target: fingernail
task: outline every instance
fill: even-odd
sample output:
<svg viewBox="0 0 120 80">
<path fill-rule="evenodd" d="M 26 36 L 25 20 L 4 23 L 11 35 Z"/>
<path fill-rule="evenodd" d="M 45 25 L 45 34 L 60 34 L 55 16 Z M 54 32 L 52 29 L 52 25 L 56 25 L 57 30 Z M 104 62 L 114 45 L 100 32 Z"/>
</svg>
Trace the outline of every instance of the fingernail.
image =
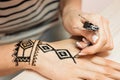
<svg viewBox="0 0 120 80">
<path fill-rule="evenodd" d="M 79 56 L 84 56 L 88 54 L 83 53 L 79 53 Z"/>
<path fill-rule="evenodd" d="M 78 42 L 76 42 L 76 45 L 81 48 L 84 47 Z"/>
<path fill-rule="evenodd" d="M 96 35 L 95 34 L 92 38 L 92 39 L 95 44 L 98 39 L 98 36 Z"/>
<path fill-rule="evenodd" d="M 81 40 L 87 44 L 90 42 L 85 39 L 86 38 L 81 38 L 83 39 Z"/>
</svg>

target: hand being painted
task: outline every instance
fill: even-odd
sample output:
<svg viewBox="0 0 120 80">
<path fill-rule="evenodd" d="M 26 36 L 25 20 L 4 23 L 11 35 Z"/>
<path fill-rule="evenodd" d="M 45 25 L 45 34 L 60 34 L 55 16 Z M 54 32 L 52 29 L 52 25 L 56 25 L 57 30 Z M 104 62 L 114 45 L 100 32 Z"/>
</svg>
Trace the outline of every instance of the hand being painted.
<svg viewBox="0 0 120 80">
<path fill-rule="evenodd" d="M 109 27 L 109 21 L 103 17 L 97 14 L 83 13 L 77 10 L 69 10 L 67 11 L 67 10 L 63 12 L 65 13 L 62 13 L 62 16 L 63 24 L 65 28 L 71 35 L 76 36 L 81 36 L 85 37 L 88 41 L 92 43 L 92 45 L 88 47 L 85 48 L 81 46 L 83 45 L 79 42 L 77 42 L 77 44 L 81 49 L 81 47 L 84 48 L 81 52 L 79 55 L 96 54 L 94 53 L 102 52 L 110 50 L 114 49 L 113 48 L 113 43 L 112 38 Z M 87 20 L 95 25 L 97 25 L 99 28 L 99 30 L 95 32 L 94 31 L 90 31 L 83 28 L 84 24 L 86 20 Z"/>
<path fill-rule="evenodd" d="M 60 53 L 57 57 L 56 51 L 63 50 L 68 50 L 70 55 L 71 54 L 74 57 L 79 51 L 79 49 L 74 45 L 76 41 L 77 40 L 72 39 L 68 39 L 66 40 L 50 43 L 46 43 L 48 44 L 53 48 L 55 48 L 51 51 L 49 51 L 45 53 L 41 50 L 38 51 L 38 54 L 36 62 L 35 61 L 36 66 L 29 66 L 28 69 L 32 69 L 32 70 L 37 72 L 46 77 L 50 80 L 85 80 L 116 80 L 116 79 L 120 80 L 120 64 L 103 58 L 95 55 L 87 56 L 78 58 L 74 58 L 74 60 L 71 57 L 70 59 L 68 53 L 65 52 L 61 54 L 61 59 L 60 57 Z M 46 42 L 44 43 L 42 43 L 41 46 L 42 47 Z M 82 42 L 82 43 L 86 44 L 83 42 Z M 84 44 L 83 46 L 85 46 Z M 75 60 L 75 62 L 73 61 Z"/>
</svg>

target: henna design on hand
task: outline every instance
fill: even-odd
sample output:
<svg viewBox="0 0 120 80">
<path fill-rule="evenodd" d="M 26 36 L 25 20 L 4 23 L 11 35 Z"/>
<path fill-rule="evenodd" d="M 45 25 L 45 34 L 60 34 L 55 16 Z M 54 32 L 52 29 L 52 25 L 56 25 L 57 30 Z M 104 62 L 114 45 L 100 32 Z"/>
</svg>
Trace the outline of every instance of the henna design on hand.
<svg viewBox="0 0 120 80">
<path fill-rule="evenodd" d="M 15 57 L 14 61 L 16 64 L 17 67 L 19 64 L 19 62 L 28 62 L 30 64 L 33 51 L 33 47 L 35 42 L 34 42 L 30 40 L 23 40 L 25 41 L 21 41 L 18 43 L 16 45 L 15 53 L 12 55 Z M 36 52 L 35 51 L 35 53 L 36 53 Z M 34 60 L 34 59 L 33 58 L 33 60 Z"/>
<path fill-rule="evenodd" d="M 54 51 L 58 57 L 59 59 L 63 60 L 64 59 L 68 59 L 68 58 L 72 59 L 75 64 L 76 64 L 75 57 L 72 56 L 70 52 L 66 49 L 56 49 L 51 46 L 48 44 L 42 44 L 42 42 L 40 41 L 24 40 L 22 41 L 20 41 L 20 42 L 16 44 L 15 53 L 13 55 L 15 59 L 14 60 L 15 64 L 16 62 L 16 66 L 18 66 L 20 62 L 27 62 L 30 64 L 28 65 L 36 66 L 35 62 L 37 61 L 37 57 L 39 52 L 39 48 L 43 53 L 51 52 L 49 51 Z"/>
<path fill-rule="evenodd" d="M 39 48 L 40 47 L 36 46 L 34 55 L 33 56 L 32 65 L 35 66 L 37 65 L 35 63 L 39 52 Z M 38 44 L 41 45 L 42 43 L 40 40 L 37 44 L 38 46 Z"/>
<path fill-rule="evenodd" d="M 56 55 L 57 53 L 58 58 L 62 60 L 65 59 L 71 58 L 74 62 L 75 64 L 76 62 L 74 58 L 71 54 L 67 49 L 55 49 L 51 46 L 48 44 L 41 44 L 37 46 L 45 53 L 52 51 L 55 51 Z"/>
</svg>

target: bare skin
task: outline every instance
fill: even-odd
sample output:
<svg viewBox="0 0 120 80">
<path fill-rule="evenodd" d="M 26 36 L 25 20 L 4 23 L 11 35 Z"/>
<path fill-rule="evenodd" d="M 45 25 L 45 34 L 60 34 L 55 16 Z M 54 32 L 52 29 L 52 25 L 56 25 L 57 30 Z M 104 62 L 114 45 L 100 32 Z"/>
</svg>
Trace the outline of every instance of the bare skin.
<svg viewBox="0 0 120 80">
<path fill-rule="evenodd" d="M 80 80 L 84 79 L 93 80 L 113 80 L 120 79 L 120 64 L 103 58 L 96 56 L 88 56 L 79 58 L 75 58 L 76 63 L 70 58 L 61 60 L 61 59 L 57 58 L 59 57 L 55 54 L 55 51 L 52 51 L 45 53 L 39 49 L 37 58 L 35 64 L 36 66 L 29 65 L 29 64 L 24 62 L 20 62 L 18 66 L 15 66 L 15 62 L 11 61 L 15 58 L 11 56 L 14 52 L 15 46 L 13 46 L 17 43 L 13 44 L 10 44 L 8 47 L 8 44 L 6 49 L 6 45 L 0 46 L 0 49 L 2 49 L 2 51 L 0 55 L 0 65 L 2 65 L 0 68 L 0 72 L 3 72 L 1 73 L 0 74 L 1 76 L 4 75 L 19 71 L 20 70 L 27 69 L 32 70 L 46 77 L 51 80 Z M 45 42 L 43 42 L 43 44 L 47 44 L 46 43 L 50 45 L 57 50 L 58 49 L 66 49 L 70 52 L 72 56 L 75 56 L 79 51 L 75 44 L 76 40 L 72 39 L 69 39 L 65 40 L 51 43 Z M 6 71 L 7 69 L 7 73 Z"/>
</svg>

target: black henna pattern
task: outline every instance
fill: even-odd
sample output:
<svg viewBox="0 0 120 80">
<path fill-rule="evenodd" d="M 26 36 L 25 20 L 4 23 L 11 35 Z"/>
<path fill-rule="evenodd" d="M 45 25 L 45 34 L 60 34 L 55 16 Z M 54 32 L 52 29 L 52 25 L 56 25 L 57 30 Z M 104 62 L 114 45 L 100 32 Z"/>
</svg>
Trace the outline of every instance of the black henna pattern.
<svg viewBox="0 0 120 80">
<path fill-rule="evenodd" d="M 38 52 L 39 54 L 39 50 L 40 48 L 42 52 L 46 53 L 52 51 L 54 51 L 60 60 L 68 59 L 72 59 L 75 64 L 76 64 L 75 57 L 72 56 L 70 52 L 66 49 L 56 49 L 51 46 L 48 44 L 42 44 L 42 42 L 41 41 L 37 42 L 37 41 L 34 42 L 30 40 L 23 40 L 25 41 L 20 41 L 20 42 L 16 44 L 15 53 L 13 55 L 15 59 L 14 60 L 15 64 L 16 62 L 16 66 L 18 66 L 20 62 L 27 62 L 30 64 L 28 65 L 36 66 L 36 64 L 35 64 L 37 60 Z M 27 50 L 29 51 L 31 52 L 27 52 Z M 35 45 L 36 42 L 36 47 Z M 29 49 L 31 50 L 28 50 Z"/>
<path fill-rule="evenodd" d="M 39 49 L 39 48 L 40 47 L 36 46 L 35 52 L 33 57 L 32 66 L 36 66 L 35 62 L 36 62 L 39 51 L 38 53 Z M 37 45 L 39 44 L 40 46 L 42 43 L 43 42 L 39 41 Z"/>
<path fill-rule="evenodd" d="M 17 67 L 19 64 L 19 62 L 28 62 L 30 65 L 30 60 L 31 56 L 34 43 L 30 40 L 24 40 L 26 41 L 21 41 L 18 43 L 16 45 L 15 53 L 12 55 L 15 57 L 14 61 L 16 64 Z M 27 56 L 25 56 L 25 51 L 28 49 L 31 48 L 31 52 L 26 54 L 30 54 Z M 22 51 L 22 55 L 17 54 L 19 53 L 19 49 L 20 49 L 24 50 Z"/>
<path fill-rule="evenodd" d="M 41 44 L 43 45 L 38 45 L 39 48 L 45 53 L 52 51 L 55 51 L 56 55 L 57 53 L 58 58 L 62 60 L 65 59 L 71 58 L 74 62 L 75 64 L 76 62 L 74 58 L 67 49 L 55 49 L 51 46 L 48 44 Z"/>
</svg>

